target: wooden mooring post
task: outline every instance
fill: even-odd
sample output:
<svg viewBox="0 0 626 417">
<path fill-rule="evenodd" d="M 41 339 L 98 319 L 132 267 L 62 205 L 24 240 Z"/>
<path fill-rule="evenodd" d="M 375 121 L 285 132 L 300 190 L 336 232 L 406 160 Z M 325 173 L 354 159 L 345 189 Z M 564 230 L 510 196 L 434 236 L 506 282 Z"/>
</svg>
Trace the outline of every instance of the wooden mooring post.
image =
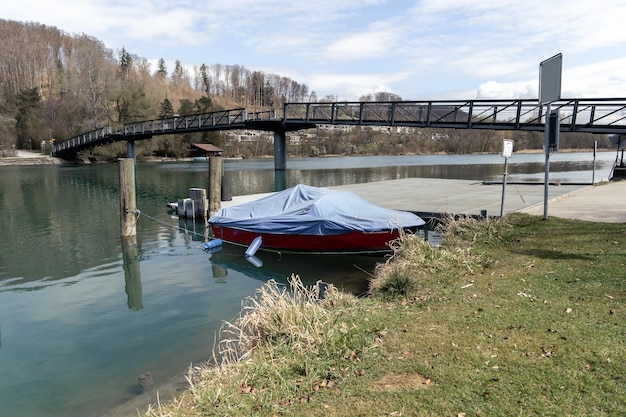
<svg viewBox="0 0 626 417">
<path fill-rule="evenodd" d="M 127 296 L 127 305 L 130 310 L 139 310 L 143 308 L 142 295 L 142 284 L 141 279 L 139 255 L 136 236 L 130 236 L 121 238 L 123 259 L 123 267 L 125 278 L 125 288 Z"/>
<path fill-rule="evenodd" d="M 137 220 L 135 173 L 135 162 L 134 158 L 119 158 L 119 165 L 120 193 L 120 213 L 121 235 L 123 237 L 136 236 L 136 218 Z"/>
<path fill-rule="evenodd" d="M 208 160 L 208 194 L 206 189 L 200 188 L 189 188 L 189 198 L 178 199 L 176 206 L 179 218 L 196 219 L 207 219 L 216 213 L 221 207 L 222 191 L 223 159 L 220 157 L 210 157 Z"/>
<path fill-rule="evenodd" d="M 208 210 L 208 217 L 213 216 L 221 207 L 221 199 L 223 167 L 223 161 L 222 157 L 208 157 L 209 180 L 208 189 L 209 187 L 208 198 L 209 203 Z"/>
</svg>

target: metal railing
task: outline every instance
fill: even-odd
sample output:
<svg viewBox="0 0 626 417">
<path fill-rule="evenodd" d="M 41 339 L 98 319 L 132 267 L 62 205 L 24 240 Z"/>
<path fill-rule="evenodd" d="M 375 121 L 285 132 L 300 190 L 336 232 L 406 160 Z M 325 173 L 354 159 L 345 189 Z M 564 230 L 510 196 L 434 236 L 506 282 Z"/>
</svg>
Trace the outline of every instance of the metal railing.
<svg viewBox="0 0 626 417">
<path fill-rule="evenodd" d="M 287 103 L 284 107 L 284 123 L 292 123 L 296 121 L 319 124 L 377 125 L 477 129 L 483 128 L 505 130 L 544 130 L 545 120 L 544 106 L 539 105 L 537 100 L 468 100 L 464 101 L 414 101 L 392 102 L 344 102 L 322 103 Z M 564 99 L 551 104 L 551 110 L 559 110 L 560 125 L 561 131 L 600 133 L 626 133 L 626 99 Z"/>
</svg>

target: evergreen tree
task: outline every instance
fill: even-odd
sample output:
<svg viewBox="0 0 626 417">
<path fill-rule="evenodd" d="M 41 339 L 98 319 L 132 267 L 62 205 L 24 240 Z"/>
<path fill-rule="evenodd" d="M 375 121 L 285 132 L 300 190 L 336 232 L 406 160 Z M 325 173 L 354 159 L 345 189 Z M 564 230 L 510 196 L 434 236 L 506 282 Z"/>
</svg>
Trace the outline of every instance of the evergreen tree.
<svg viewBox="0 0 626 417">
<path fill-rule="evenodd" d="M 202 86 L 203 91 L 208 95 L 210 94 L 210 86 L 211 84 L 207 66 L 203 63 L 200 67 L 200 74 Z"/>
<path fill-rule="evenodd" d="M 132 69 L 133 61 L 131 54 L 123 47 L 119 54 L 119 65 L 120 69 L 119 70 L 120 78 L 123 84 L 127 80 L 131 69 Z"/>
<path fill-rule="evenodd" d="M 179 107 L 178 112 L 179 115 L 186 115 L 195 114 L 196 112 L 196 107 L 194 103 L 191 100 L 187 99 L 182 99 L 181 98 Z"/>
<path fill-rule="evenodd" d="M 167 67 L 164 59 L 160 58 L 158 62 L 157 67 L 156 75 L 162 78 L 168 77 L 167 76 Z"/>
<path fill-rule="evenodd" d="M 179 84 L 185 80 L 186 78 L 186 74 L 184 69 L 180 61 L 176 59 L 175 64 L 174 72 L 172 74 L 172 81 L 177 84 Z"/>
<path fill-rule="evenodd" d="M 17 142 L 16 144 L 18 148 L 39 148 L 43 129 L 42 126 L 42 112 L 43 108 L 38 88 L 37 87 L 23 89 L 16 95 L 17 113 L 15 117 L 16 123 Z"/>
<path fill-rule="evenodd" d="M 213 106 L 212 99 L 207 96 L 203 96 L 195 100 L 195 106 L 198 113 L 205 113 L 210 112 Z"/>
<path fill-rule="evenodd" d="M 171 101 L 167 98 L 166 97 L 160 105 L 159 117 L 162 118 L 170 118 L 174 116 L 174 109 Z"/>
</svg>

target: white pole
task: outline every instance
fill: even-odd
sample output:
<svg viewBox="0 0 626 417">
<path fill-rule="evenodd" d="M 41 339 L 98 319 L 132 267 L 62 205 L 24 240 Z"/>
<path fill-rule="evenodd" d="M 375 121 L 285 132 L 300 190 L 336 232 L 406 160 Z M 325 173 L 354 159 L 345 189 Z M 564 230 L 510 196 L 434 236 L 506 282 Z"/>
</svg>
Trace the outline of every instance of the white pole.
<svg viewBox="0 0 626 417">
<path fill-rule="evenodd" d="M 505 193 L 508 171 L 507 173 L 508 161 L 508 157 L 505 157 L 504 170 L 503 176 L 502 195 L 501 202 L 500 217 L 502 217 L 504 213 L 504 207 Z"/>
<path fill-rule="evenodd" d="M 548 102 L 545 116 L 544 139 L 544 149 L 545 159 L 544 170 L 545 168 L 544 177 L 544 203 L 543 220 L 548 220 L 548 198 L 549 176 L 549 159 L 550 155 L 549 142 L 549 124 L 551 108 L 551 104 L 552 103 Z"/>
<path fill-rule="evenodd" d="M 594 141 L 593 156 L 593 162 L 592 181 L 592 185 L 595 185 L 595 178 L 596 164 L 596 160 L 597 144 L 598 142 L 596 141 L 598 140 Z"/>
</svg>

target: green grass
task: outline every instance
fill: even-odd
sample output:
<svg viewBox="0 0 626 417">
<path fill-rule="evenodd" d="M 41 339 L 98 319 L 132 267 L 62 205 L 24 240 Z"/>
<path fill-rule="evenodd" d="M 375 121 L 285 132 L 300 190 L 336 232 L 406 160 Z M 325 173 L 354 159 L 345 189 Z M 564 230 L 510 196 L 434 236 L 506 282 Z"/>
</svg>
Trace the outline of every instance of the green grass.
<svg viewBox="0 0 626 417">
<path fill-rule="evenodd" d="M 223 362 L 222 366 L 201 366 L 190 372 L 191 389 L 174 401 L 152 407 L 145 415 L 160 416 L 332 416 L 484 416 L 499 415 L 626 416 L 626 224 L 602 224 L 514 214 L 497 221 L 449 220 L 441 248 L 432 248 L 410 234 L 396 247 L 394 257 L 378 268 L 371 284 L 371 296 L 360 300 L 337 291 L 325 302 L 316 301 L 311 289 L 302 288 L 295 279 L 294 293 L 265 286 L 247 305 L 251 307 L 239 319 L 225 327 L 222 352 L 240 351 L 239 355 Z"/>
</svg>

